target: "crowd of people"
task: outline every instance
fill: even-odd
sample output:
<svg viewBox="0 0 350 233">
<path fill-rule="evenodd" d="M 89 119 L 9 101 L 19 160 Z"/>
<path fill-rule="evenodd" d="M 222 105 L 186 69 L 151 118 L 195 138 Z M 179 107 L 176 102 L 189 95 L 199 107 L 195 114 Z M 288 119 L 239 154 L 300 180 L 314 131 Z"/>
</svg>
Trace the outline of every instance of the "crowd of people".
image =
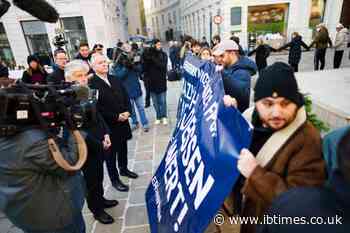
<svg viewBox="0 0 350 233">
<path fill-rule="evenodd" d="M 256 48 L 248 53 L 244 51 L 237 36 L 223 40 L 216 35 L 209 44 L 204 36 L 200 42 L 186 35 L 182 42 L 170 42 L 169 47 L 169 55 L 163 50 L 161 40 L 154 40 L 152 46 L 140 46 L 136 44 L 120 43 L 104 55 L 104 46 L 98 43 L 91 50 L 88 43 L 81 43 L 76 57 L 69 62 L 66 50 L 58 49 L 54 52 L 53 73 L 48 73 L 35 55 L 27 56 L 28 67 L 24 72 L 20 81 L 29 84 L 52 84 L 57 85 L 67 82 L 73 82 L 100 91 L 97 103 L 96 124 L 84 126 L 85 138 L 88 151 L 88 158 L 82 169 L 83 176 L 78 172 L 66 175 L 49 159 L 48 152 L 41 157 L 33 152 L 30 156 L 35 158 L 35 165 L 4 163 L 8 170 L 19 170 L 22 166 L 29 172 L 23 175 L 24 179 L 32 177 L 31 171 L 42 177 L 38 189 L 32 189 L 35 185 L 30 182 L 24 182 L 14 179 L 10 171 L 6 173 L 7 184 L 17 185 L 17 190 L 8 190 L 0 202 L 2 209 L 13 222 L 27 233 L 36 232 L 47 232 L 47 229 L 58 229 L 50 232 L 85 232 L 85 225 L 82 216 L 82 208 L 85 197 L 89 208 L 95 219 L 104 224 L 111 224 L 115 220 L 104 210 L 118 205 L 118 200 L 109 200 L 104 197 L 103 182 L 103 165 L 105 161 L 109 177 L 114 188 L 121 192 L 128 192 L 130 187 L 122 182 L 120 175 L 137 180 L 138 174 L 128 169 L 128 142 L 132 137 L 133 131 L 141 128 L 145 133 L 149 132 L 151 124 L 145 110 L 152 101 L 155 113 L 155 125 L 168 125 L 167 94 L 167 76 L 169 69 L 180 73 L 186 56 L 194 56 L 201 60 L 214 63 L 222 76 L 225 94 L 224 103 L 226 107 L 236 107 L 254 127 L 251 147 L 241 151 L 238 163 L 238 169 L 241 175 L 238 183 L 224 202 L 220 211 L 226 216 L 240 215 L 261 217 L 266 213 L 287 216 L 332 216 L 337 214 L 349 221 L 350 153 L 350 129 L 346 128 L 327 136 L 323 143 L 319 131 L 308 121 L 304 99 L 299 90 L 295 77 L 301 58 L 303 46 L 307 51 L 315 45 L 315 70 L 324 69 L 327 46 L 335 47 L 334 68 L 339 68 L 348 42 L 348 30 L 341 23 L 337 27 L 337 35 L 333 44 L 330 38 L 327 29 L 324 25 L 319 25 L 314 40 L 309 46 L 304 43 L 301 36 L 295 31 L 292 35 L 292 40 L 280 48 L 273 48 L 265 43 L 262 37 L 258 39 Z M 20 161 L 25 161 L 20 158 L 25 151 L 30 149 L 34 139 L 27 141 L 28 134 L 21 134 L 18 138 L 19 144 L 10 144 L 4 139 L 0 144 L 7 154 Z M 245 224 L 241 226 L 241 233 L 265 232 L 289 232 L 287 228 L 282 230 L 276 230 L 273 225 L 261 225 Z M 269 66 L 267 60 L 271 52 L 280 51 L 289 48 L 288 64 L 278 62 Z M 62 196 L 46 206 L 51 197 L 50 189 L 58 182 L 62 183 Z M 228 223 L 220 226 L 211 223 L 206 232 L 231 232 L 235 229 Z M 44 216 L 43 221 L 37 222 L 31 211 L 34 205 L 41 202 Z M 254 106 L 250 105 L 251 87 L 251 77 L 258 73 L 259 77 L 254 90 Z M 1 77 L 8 77 L 8 71 L 4 66 L 0 67 Z M 35 131 L 36 138 L 41 139 L 43 149 L 45 138 L 40 132 Z M 58 174 L 56 178 L 44 179 L 47 173 Z M 23 190 L 30 190 L 31 196 L 22 197 Z M 334 226 L 331 232 L 342 232 L 340 226 Z M 86 196 L 84 195 L 82 178 L 86 182 Z M 63 204 L 66 198 L 72 201 L 73 205 Z M 256 53 L 255 62 L 248 57 Z M 21 214 L 15 213 L 14 208 L 21 210 Z M 58 218 L 59 224 L 49 218 Z M 312 213 L 309 204 L 317 211 Z M 0 161 L 6 161 L 3 155 Z M 327 186 L 323 186 L 328 177 Z M 60 216 L 52 216 L 57 212 Z"/>
</svg>

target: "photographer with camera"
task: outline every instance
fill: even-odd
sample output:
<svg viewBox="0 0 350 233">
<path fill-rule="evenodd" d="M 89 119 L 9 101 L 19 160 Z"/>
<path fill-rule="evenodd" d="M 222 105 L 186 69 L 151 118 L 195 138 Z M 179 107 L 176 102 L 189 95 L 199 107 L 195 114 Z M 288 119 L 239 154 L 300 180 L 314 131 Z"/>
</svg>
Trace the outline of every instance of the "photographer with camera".
<svg viewBox="0 0 350 233">
<path fill-rule="evenodd" d="M 166 53 L 162 49 L 162 45 L 160 40 L 156 39 L 153 46 L 149 50 L 146 54 L 145 52 L 143 57 L 144 75 L 144 80 L 148 83 L 149 87 L 150 93 L 156 114 L 156 119 L 155 124 L 158 125 L 162 122 L 164 126 L 168 124 L 167 111 L 167 101 L 166 103 L 167 95 L 167 69 L 168 57 Z"/>
<path fill-rule="evenodd" d="M 37 94 L 22 84 L 15 87 L 0 89 L 0 96 L 0 203 L 0 211 L 5 213 L 6 217 L 17 227 L 21 228 L 26 233 L 85 233 L 85 225 L 82 213 L 84 198 L 83 178 L 80 173 L 80 169 L 86 160 L 87 152 L 85 141 L 73 123 L 67 111 L 62 112 L 67 128 L 72 129 L 72 134 L 69 138 L 67 147 L 59 147 L 60 144 L 57 137 L 49 133 L 48 126 L 54 123 L 46 124 L 44 117 L 54 113 L 46 111 L 47 107 L 53 106 L 57 111 L 62 110 L 63 105 L 53 101 L 55 96 L 47 96 L 45 103 L 33 99 Z M 26 110 L 22 107 L 31 105 L 32 109 Z M 58 122 L 56 118 L 49 118 Z M 24 102 L 29 103 L 21 106 Z"/>
<path fill-rule="evenodd" d="M 103 170 L 104 152 L 110 148 L 111 144 L 108 127 L 100 114 L 95 111 L 94 114 L 96 119 L 88 124 L 83 125 L 82 129 L 87 135 L 85 140 L 88 148 L 88 158 L 82 169 L 86 183 L 87 191 L 87 201 L 88 207 L 93 214 L 95 219 L 104 224 L 110 224 L 114 222 L 114 220 L 109 214 L 104 211 L 105 208 L 110 208 L 118 205 L 118 201 L 114 200 L 108 200 L 103 197 Z M 65 73 L 66 81 L 69 82 L 78 83 L 80 86 L 87 87 L 88 83 L 88 74 L 89 68 L 87 64 L 80 60 L 74 60 L 65 66 Z"/>
<path fill-rule="evenodd" d="M 116 60 L 112 70 L 112 74 L 118 78 L 122 83 L 126 90 L 128 94 L 132 107 L 131 117 L 132 121 L 132 129 L 136 129 L 139 128 L 139 124 L 135 108 L 137 109 L 140 119 L 142 126 L 145 132 L 149 132 L 149 123 L 145 112 L 143 100 L 142 95 L 142 91 L 139 79 L 142 71 L 142 67 L 140 61 L 140 56 L 136 47 L 135 48 L 135 43 L 133 50 L 129 44 L 123 44 L 121 54 L 118 56 L 119 60 Z"/>
</svg>

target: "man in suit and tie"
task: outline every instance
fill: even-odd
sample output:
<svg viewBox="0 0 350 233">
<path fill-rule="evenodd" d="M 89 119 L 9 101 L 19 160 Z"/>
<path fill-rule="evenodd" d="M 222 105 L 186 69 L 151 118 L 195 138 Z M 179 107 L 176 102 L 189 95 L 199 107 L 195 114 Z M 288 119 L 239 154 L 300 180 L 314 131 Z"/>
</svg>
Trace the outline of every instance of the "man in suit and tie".
<svg viewBox="0 0 350 233">
<path fill-rule="evenodd" d="M 127 143 L 132 137 L 129 121 L 131 110 L 131 105 L 126 91 L 118 79 L 108 74 L 108 64 L 107 59 L 104 55 L 96 54 L 92 57 L 91 63 L 94 70 L 95 74 L 91 80 L 90 83 L 91 88 L 99 90 L 99 96 L 97 104 L 97 109 L 102 115 L 110 129 L 111 135 L 112 148 L 111 150 L 112 154 L 106 156 L 107 169 L 113 186 L 120 191 L 127 192 L 130 188 L 121 182 L 119 175 L 135 179 L 139 176 L 127 168 L 128 162 L 127 154 L 128 152 Z M 116 158 L 118 158 L 119 174 L 116 166 Z"/>
</svg>

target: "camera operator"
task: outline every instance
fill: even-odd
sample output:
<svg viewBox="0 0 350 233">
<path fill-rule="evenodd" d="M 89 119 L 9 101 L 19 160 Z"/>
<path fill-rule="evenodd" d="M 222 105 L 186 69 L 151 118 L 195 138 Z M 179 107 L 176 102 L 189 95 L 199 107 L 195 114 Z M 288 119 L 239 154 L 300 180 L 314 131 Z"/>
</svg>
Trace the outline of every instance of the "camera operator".
<svg viewBox="0 0 350 233">
<path fill-rule="evenodd" d="M 64 70 L 68 60 L 66 52 L 62 48 L 60 49 L 55 50 L 54 55 L 55 63 L 53 66 L 54 71 L 48 76 L 47 80 L 48 84 L 61 84 L 66 81 L 65 80 Z"/>
<path fill-rule="evenodd" d="M 26 233 L 85 233 L 85 225 L 82 213 L 84 201 L 83 178 L 79 171 L 67 171 L 58 165 L 54 156 L 59 152 L 65 160 L 71 164 L 79 162 L 81 149 L 71 137 L 66 148 L 59 148 L 53 143 L 53 139 L 49 139 L 49 135 L 43 130 L 33 127 L 22 131 L 12 136 L 0 137 L 0 211 L 4 212 L 6 216 L 15 226 L 20 228 Z M 5 107 L 4 98 L 0 99 L 0 111 L 3 111 Z M 3 118 L 1 118 L 1 124 L 3 124 Z M 80 137 L 80 142 L 84 140 Z"/>
<path fill-rule="evenodd" d="M 149 123 L 145 112 L 143 100 L 142 95 L 142 91 L 139 79 L 142 71 L 142 67 L 140 61 L 140 56 L 137 49 L 134 44 L 133 50 L 128 43 L 122 46 L 122 53 L 114 66 L 112 70 L 112 74 L 118 78 L 122 83 L 126 90 L 128 94 L 132 109 L 131 115 L 132 123 L 132 129 L 136 129 L 139 128 L 139 124 L 135 108 L 137 109 L 140 119 L 142 125 L 145 132 L 149 132 Z"/>
<path fill-rule="evenodd" d="M 114 220 L 110 215 L 106 213 L 104 209 L 113 207 L 119 204 L 117 200 L 108 200 L 103 197 L 103 172 L 104 150 L 108 150 L 111 145 L 109 134 L 109 129 L 101 115 L 97 111 L 96 117 L 96 121 L 90 124 L 86 124 L 82 126 L 83 131 L 87 133 L 86 142 L 88 149 L 88 158 L 82 169 L 84 174 L 87 188 L 87 201 L 88 207 L 93 214 L 95 219 L 104 224 L 110 224 L 114 222 Z M 74 60 L 66 65 L 65 70 L 66 82 L 75 82 L 83 86 L 88 86 L 88 78 L 89 66 L 84 62 L 80 60 Z"/>
</svg>

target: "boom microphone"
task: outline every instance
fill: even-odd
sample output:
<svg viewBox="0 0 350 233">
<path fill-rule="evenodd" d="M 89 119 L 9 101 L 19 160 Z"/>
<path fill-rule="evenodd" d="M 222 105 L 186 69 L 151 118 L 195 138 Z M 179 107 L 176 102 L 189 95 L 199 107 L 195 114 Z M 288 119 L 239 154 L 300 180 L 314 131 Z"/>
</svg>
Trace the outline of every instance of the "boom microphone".
<svg viewBox="0 0 350 233">
<path fill-rule="evenodd" d="M 8 1 L 4 0 L 0 0 L 0 18 L 7 12 L 10 6 L 10 3 Z"/>
<path fill-rule="evenodd" d="M 53 23 L 57 22 L 59 18 L 59 15 L 55 8 L 48 3 L 44 0 L 13 0 L 13 2 L 16 6 L 42 21 Z M 11 4 L 6 0 L 0 0 L 0 18 L 7 12 Z"/>
<path fill-rule="evenodd" d="M 16 6 L 32 15 L 33 16 L 41 20 L 46 22 L 53 23 L 57 22 L 59 18 L 59 15 L 55 8 L 50 5 L 47 1 L 43 0 L 13 0 L 13 2 Z"/>
</svg>

